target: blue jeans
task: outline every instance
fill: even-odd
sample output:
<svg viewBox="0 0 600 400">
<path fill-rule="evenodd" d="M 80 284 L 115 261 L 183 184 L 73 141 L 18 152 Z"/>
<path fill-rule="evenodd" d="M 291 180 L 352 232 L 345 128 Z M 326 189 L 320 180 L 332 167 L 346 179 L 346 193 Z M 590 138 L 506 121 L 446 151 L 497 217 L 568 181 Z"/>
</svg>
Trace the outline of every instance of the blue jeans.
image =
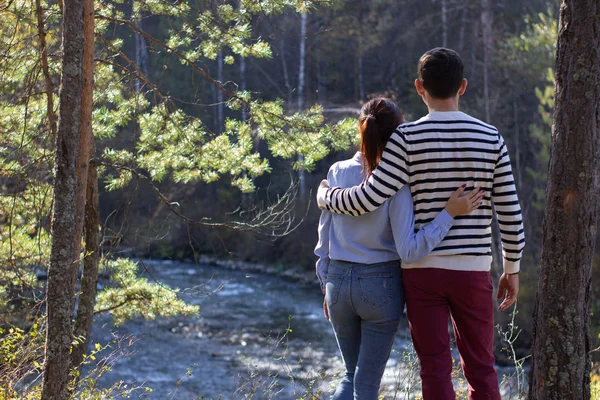
<svg viewBox="0 0 600 400">
<path fill-rule="evenodd" d="M 332 260 L 329 266 L 326 284 L 326 300 L 332 325 L 344 363 L 346 371 L 333 396 L 333 400 L 377 400 L 380 384 L 404 308 L 405 302 L 401 279 L 400 261 L 396 261 L 373 264 L 358 264 Z"/>
</svg>

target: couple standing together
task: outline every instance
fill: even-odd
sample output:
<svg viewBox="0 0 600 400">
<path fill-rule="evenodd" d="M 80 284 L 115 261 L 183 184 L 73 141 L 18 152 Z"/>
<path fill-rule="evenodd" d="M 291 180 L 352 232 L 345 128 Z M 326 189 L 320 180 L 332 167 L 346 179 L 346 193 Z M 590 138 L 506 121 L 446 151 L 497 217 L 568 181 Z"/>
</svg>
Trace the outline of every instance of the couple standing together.
<svg viewBox="0 0 600 400">
<path fill-rule="evenodd" d="M 450 315 L 471 400 L 500 400 L 493 348 L 494 334 L 493 286 L 490 277 L 493 209 L 496 214 L 502 239 L 504 272 L 498 283 L 499 310 L 505 311 L 516 302 L 520 259 L 524 245 L 523 222 L 506 145 L 496 128 L 459 111 L 458 103 L 467 86 L 461 57 L 451 49 L 435 48 L 420 57 L 415 88 L 429 109 L 428 115 L 414 122 L 404 123 L 402 114 L 394 103 L 380 98 L 366 102 L 359 115 L 360 151 L 351 159 L 335 163 L 318 190 L 317 201 L 323 211 L 319 224 L 317 273 L 324 295 L 324 313 L 331 322 L 345 366 L 345 372 L 332 399 L 375 400 L 405 304 L 413 343 L 421 365 L 422 392 L 424 400 L 456 399 L 451 379 L 452 362 L 448 321 Z"/>
</svg>

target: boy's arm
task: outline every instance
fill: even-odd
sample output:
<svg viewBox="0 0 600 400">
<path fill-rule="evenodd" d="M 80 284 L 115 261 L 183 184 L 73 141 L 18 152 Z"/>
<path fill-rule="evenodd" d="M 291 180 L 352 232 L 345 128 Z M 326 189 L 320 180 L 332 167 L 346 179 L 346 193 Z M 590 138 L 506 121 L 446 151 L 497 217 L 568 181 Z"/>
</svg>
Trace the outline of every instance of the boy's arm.
<svg viewBox="0 0 600 400">
<path fill-rule="evenodd" d="M 403 134 L 399 126 L 388 140 L 380 161 L 376 168 L 366 181 L 357 186 L 345 189 L 337 188 L 320 188 L 317 193 L 317 202 L 320 208 L 339 214 L 361 215 L 376 209 L 408 182 L 407 157 L 406 145 Z"/>
<path fill-rule="evenodd" d="M 501 135 L 499 138 L 499 155 L 494 172 L 494 178 L 492 194 L 492 200 L 500 229 L 503 252 L 503 257 L 504 273 L 511 274 L 519 272 L 520 268 L 520 262 L 525 242 L 522 214 L 516 191 L 514 180 L 507 148 Z"/>
<path fill-rule="evenodd" d="M 397 251 L 403 263 L 413 263 L 418 261 L 433 251 L 445 237 L 452 226 L 454 222 L 454 218 L 444 209 L 435 217 L 435 219 L 423 227 L 416 234 L 414 231 L 414 216 L 412 196 L 408 187 L 403 187 L 390 201 L 390 221 L 393 235 Z"/>
</svg>

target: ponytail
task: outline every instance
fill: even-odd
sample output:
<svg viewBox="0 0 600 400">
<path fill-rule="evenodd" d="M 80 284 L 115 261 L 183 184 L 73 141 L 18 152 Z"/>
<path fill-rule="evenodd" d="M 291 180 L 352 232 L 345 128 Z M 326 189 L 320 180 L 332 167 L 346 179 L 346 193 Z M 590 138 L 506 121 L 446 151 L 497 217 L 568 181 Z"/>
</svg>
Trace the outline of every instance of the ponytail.
<svg viewBox="0 0 600 400">
<path fill-rule="evenodd" d="M 386 144 L 393 132 L 403 121 L 403 117 L 401 112 L 397 106 L 391 101 L 381 98 L 376 98 L 364 104 L 358 118 L 358 124 L 360 135 L 360 149 L 362 155 L 363 175 L 368 178 L 379 162 Z"/>
<path fill-rule="evenodd" d="M 360 150 L 363 155 L 362 159 L 363 173 L 367 178 L 372 173 L 380 159 L 383 149 L 382 150 L 381 139 L 378 124 L 375 116 L 369 114 L 364 119 L 360 128 L 362 133 L 361 138 Z"/>
</svg>

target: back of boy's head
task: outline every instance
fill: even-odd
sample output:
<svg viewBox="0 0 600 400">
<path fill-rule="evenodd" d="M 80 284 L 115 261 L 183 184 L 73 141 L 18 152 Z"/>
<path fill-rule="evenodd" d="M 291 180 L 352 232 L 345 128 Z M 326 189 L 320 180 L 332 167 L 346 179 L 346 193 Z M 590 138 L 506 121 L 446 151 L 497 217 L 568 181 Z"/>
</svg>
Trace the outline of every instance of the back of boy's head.
<svg viewBox="0 0 600 400">
<path fill-rule="evenodd" d="M 428 51 L 421 56 L 418 66 L 418 79 L 423 85 L 423 86 L 432 97 L 440 99 L 446 99 L 456 96 L 462 84 L 464 67 L 462 60 L 457 52 L 448 48 L 438 47 Z"/>
</svg>

